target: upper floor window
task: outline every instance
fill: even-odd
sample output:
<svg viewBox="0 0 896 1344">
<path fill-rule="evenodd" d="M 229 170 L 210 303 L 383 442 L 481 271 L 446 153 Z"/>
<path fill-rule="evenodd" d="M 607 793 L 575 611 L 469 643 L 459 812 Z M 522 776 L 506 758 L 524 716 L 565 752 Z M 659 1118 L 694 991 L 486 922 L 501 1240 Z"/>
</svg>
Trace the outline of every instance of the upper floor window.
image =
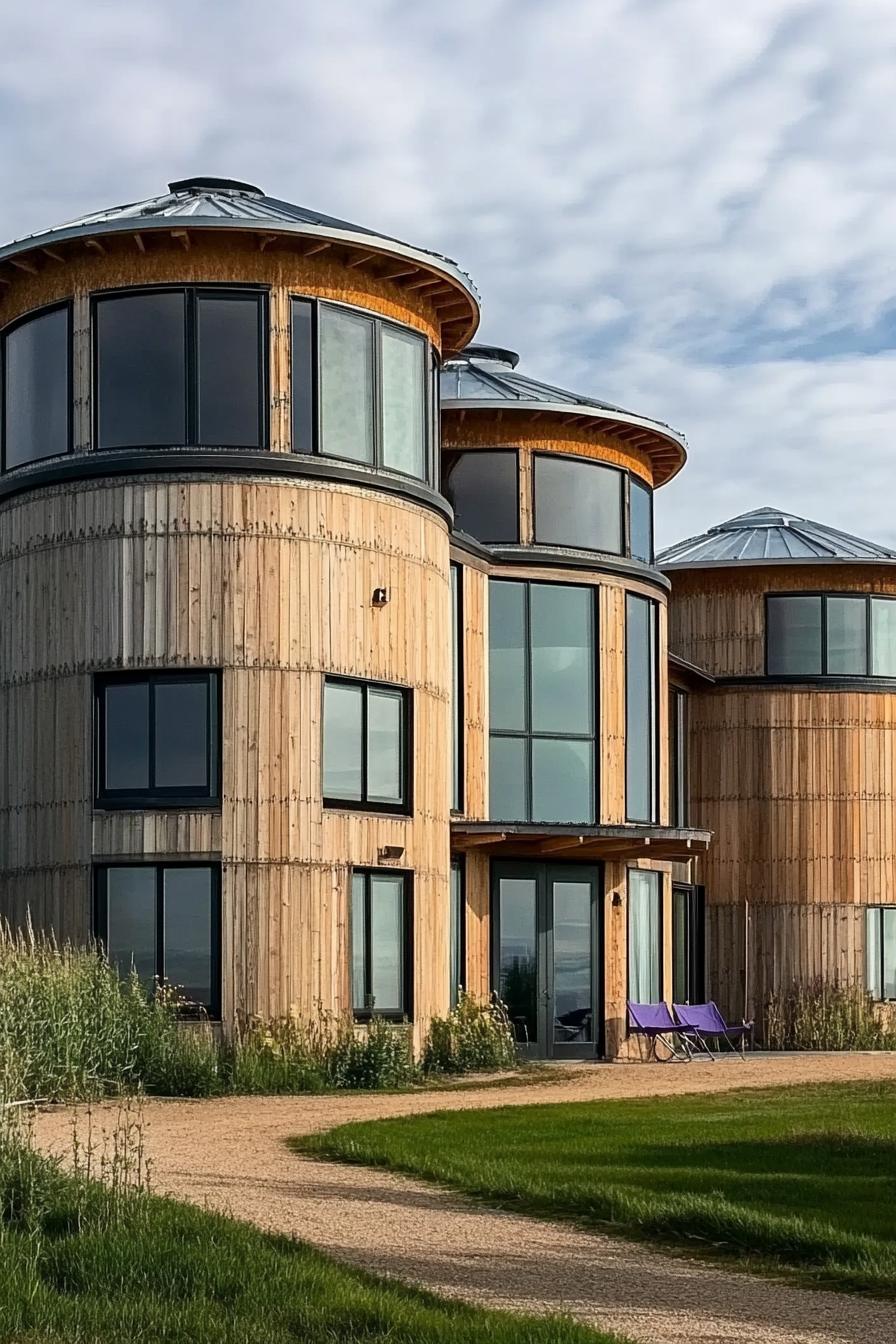
<svg viewBox="0 0 896 1344">
<path fill-rule="evenodd" d="M 624 550 L 624 474 L 619 469 L 599 463 L 555 454 L 534 454 L 534 538 L 536 543 L 622 554 Z"/>
<path fill-rule="evenodd" d="M 96 679 L 96 799 L 98 806 L 132 808 L 192 806 L 217 802 L 220 798 L 219 721 L 219 673 L 194 671 L 104 675 Z"/>
<path fill-rule="evenodd" d="M 323 759 L 323 796 L 325 805 L 340 807 L 351 806 L 373 811 L 411 812 L 409 783 L 410 693 L 401 687 L 326 677 L 324 688 Z"/>
<path fill-rule="evenodd" d="M 657 636 L 658 606 L 653 600 L 628 592 L 626 600 L 626 814 L 629 821 L 656 824 L 658 809 L 658 749 Z"/>
<path fill-rule="evenodd" d="M 124 978 L 134 971 L 148 993 L 158 984 L 170 985 L 182 1002 L 183 1011 L 220 1016 L 220 870 L 216 864 L 105 864 L 96 869 L 95 906 L 95 932 L 109 959 Z"/>
<path fill-rule="evenodd" d="M 768 675 L 789 676 L 827 676 L 896 677 L 896 599 L 859 594 L 775 594 L 766 597 L 766 669 Z"/>
<path fill-rule="evenodd" d="M 689 823 L 688 727 L 688 697 L 685 691 L 671 686 L 669 693 L 670 717 L 670 768 L 670 821 L 672 826 L 682 828 L 687 827 Z"/>
<path fill-rule="evenodd" d="M 896 906 L 884 907 L 871 907 L 866 910 L 866 988 L 875 1000 L 896 1000 Z"/>
<path fill-rule="evenodd" d="M 594 591 L 587 587 L 491 580 L 489 586 L 490 788 L 490 817 L 495 820 L 552 823 L 575 822 L 593 824 L 596 811 L 596 696 Z"/>
<path fill-rule="evenodd" d="M 633 475 L 629 477 L 629 505 L 630 551 L 631 557 L 647 564 L 653 564 L 654 557 L 653 542 L 653 491 L 637 480 Z"/>
<path fill-rule="evenodd" d="M 351 899 L 352 1000 L 355 1017 L 364 1019 L 374 1015 L 400 1020 L 411 1015 L 411 918 L 408 877 L 404 874 L 377 870 L 355 870 L 352 876 Z"/>
<path fill-rule="evenodd" d="M 262 291 L 196 287 L 159 289 L 105 294 L 94 299 L 95 394 L 96 446 L 101 449 L 136 447 L 209 446 L 259 448 L 267 445 L 267 301 Z"/>
<path fill-rule="evenodd" d="M 2 445 L 3 469 L 8 470 L 37 460 L 70 452 L 72 391 L 71 372 L 72 325 L 70 304 L 65 304 L 37 312 L 7 328 L 2 337 Z"/>
<path fill-rule="evenodd" d="M 444 488 L 455 514 L 455 527 L 486 544 L 516 544 L 520 540 L 518 455 L 515 450 L 472 450 L 452 455 L 446 466 Z"/>
<path fill-rule="evenodd" d="M 432 384 L 427 341 L 421 334 L 379 318 L 348 308 L 296 298 L 291 301 L 293 451 L 319 453 L 425 480 L 431 478 Z"/>
</svg>

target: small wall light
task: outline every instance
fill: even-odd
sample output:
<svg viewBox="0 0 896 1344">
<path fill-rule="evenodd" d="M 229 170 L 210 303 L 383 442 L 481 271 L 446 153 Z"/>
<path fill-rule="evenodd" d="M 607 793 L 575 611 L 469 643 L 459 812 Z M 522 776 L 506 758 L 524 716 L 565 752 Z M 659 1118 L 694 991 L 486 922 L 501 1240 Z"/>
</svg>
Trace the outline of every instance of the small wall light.
<svg viewBox="0 0 896 1344">
<path fill-rule="evenodd" d="M 389 589 L 386 587 L 378 587 L 373 590 L 372 599 L 372 605 L 375 607 L 382 607 L 388 604 L 390 597 Z"/>
<path fill-rule="evenodd" d="M 622 895 L 618 892 L 614 892 L 612 899 L 612 904 L 614 907 L 618 907 L 622 905 Z"/>
<path fill-rule="evenodd" d="M 404 846 L 394 845 L 385 845 L 378 848 L 378 860 L 382 862 L 393 861 L 398 861 L 403 857 L 405 850 Z"/>
</svg>

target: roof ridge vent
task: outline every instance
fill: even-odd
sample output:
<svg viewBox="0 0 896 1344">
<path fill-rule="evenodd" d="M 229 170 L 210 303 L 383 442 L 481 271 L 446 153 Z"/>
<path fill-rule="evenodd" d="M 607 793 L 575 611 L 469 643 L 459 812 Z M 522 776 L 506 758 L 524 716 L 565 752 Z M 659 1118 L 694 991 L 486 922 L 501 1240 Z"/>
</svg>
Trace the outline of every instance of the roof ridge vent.
<svg viewBox="0 0 896 1344">
<path fill-rule="evenodd" d="M 264 194 L 261 189 L 256 186 L 238 180 L 207 176 L 197 176 L 168 183 L 168 190 L 173 194 L 196 194 L 206 191 L 252 195 L 260 197 Z"/>
<path fill-rule="evenodd" d="M 478 343 L 474 343 L 469 345 L 463 350 L 458 358 L 469 362 L 497 364 L 514 369 L 518 366 L 520 358 L 518 353 L 507 348 Z"/>
</svg>

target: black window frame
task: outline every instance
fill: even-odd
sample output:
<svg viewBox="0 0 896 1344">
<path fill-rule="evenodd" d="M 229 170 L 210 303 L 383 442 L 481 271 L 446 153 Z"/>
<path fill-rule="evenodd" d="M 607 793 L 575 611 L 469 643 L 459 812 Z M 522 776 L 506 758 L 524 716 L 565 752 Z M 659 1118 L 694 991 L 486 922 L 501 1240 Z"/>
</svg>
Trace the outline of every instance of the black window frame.
<svg viewBox="0 0 896 1344">
<path fill-rule="evenodd" d="M 365 1024 L 375 1017 L 388 1021 L 414 1023 L 414 875 L 412 870 L 392 867 L 387 868 L 359 865 L 348 868 L 348 899 L 349 911 L 348 928 L 350 1005 L 354 1020 Z M 361 1008 L 354 1007 L 353 919 L 354 909 L 353 885 L 355 877 L 365 878 L 365 953 L 364 957 L 365 1001 L 371 999 L 372 967 L 372 944 L 370 911 L 371 897 L 370 878 L 378 876 L 400 877 L 402 881 L 403 946 L 402 955 L 402 977 L 403 1003 L 400 1010 L 378 1010 L 376 1006 Z"/>
<path fill-rule="evenodd" d="M 453 648 L 452 707 L 452 771 L 451 812 L 462 815 L 465 805 L 465 701 L 464 652 L 465 648 L 464 631 L 464 566 L 452 560 L 450 567 L 452 587 Z"/>
<path fill-rule="evenodd" d="M 210 948 L 212 1001 L 209 1005 L 183 1005 L 178 1014 L 186 1019 L 207 1018 L 215 1022 L 222 1019 L 222 865 L 220 860 L 168 860 L 147 861 L 125 857 L 117 860 L 95 862 L 93 866 L 93 928 L 97 943 L 105 949 L 108 933 L 108 874 L 110 870 L 126 868 L 143 868 L 154 870 L 156 879 L 155 958 L 155 978 L 160 985 L 165 983 L 164 875 L 166 871 L 176 869 L 204 869 L 211 873 L 211 944 Z"/>
<path fill-rule="evenodd" d="M 124 810 L 170 810 L 219 809 L 222 801 L 222 677 L 219 669 L 153 669 L 95 674 L 93 701 L 94 739 L 94 809 L 103 811 Z M 169 685 L 177 683 L 206 683 L 208 712 L 206 748 L 208 787 L 149 787 L 143 790 L 109 790 L 104 787 L 107 736 L 105 706 L 105 693 L 108 686 L 144 683 L 149 687 L 148 734 L 148 755 L 149 775 L 152 780 L 155 763 L 155 688 L 160 682 Z"/>
<path fill-rule="evenodd" d="M 5 474 L 9 471 L 18 471 L 43 462 L 70 455 L 73 451 L 74 439 L 74 300 L 66 299 L 31 310 L 8 323 L 0 331 L 0 474 Z M 26 324 L 61 310 L 67 313 L 67 355 L 66 368 L 67 390 L 67 446 L 63 453 L 51 454 L 9 467 L 6 464 L 6 411 L 7 407 L 6 386 L 6 346 L 8 337 Z"/>
<path fill-rule="evenodd" d="M 693 1004 L 705 1002 L 706 988 L 706 962 L 705 887 L 696 884 L 672 881 L 672 998 L 674 1002 Z M 686 993 L 679 997 L 675 983 L 677 964 L 676 936 L 677 930 L 676 899 L 684 900 L 686 912 L 686 945 L 684 949 Z"/>
<path fill-rule="evenodd" d="M 460 978 L 456 985 L 449 982 L 449 1008 L 454 1009 L 457 1005 L 461 995 L 466 992 L 467 971 L 466 962 L 467 949 L 466 910 L 467 877 L 465 856 L 460 854 L 450 854 L 449 888 L 449 916 L 452 926 L 449 930 L 449 977 L 453 968 L 451 955 L 453 931 L 453 911 L 451 907 L 451 876 L 455 871 L 458 875 L 459 905 L 459 921 L 457 927 L 457 949 Z"/>
<path fill-rule="evenodd" d="M 270 451 L 270 287 L 266 285 L 203 283 L 185 285 L 173 283 L 109 288 L 92 292 L 90 296 L 91 366 L 91 419 L 92 443 L 95 451 L 107 453 L 134 451 L 167 451 L 178 448 L 231 448 L 246 452 Z M 105 447 L 100 443 L 99 368 L 99 327 L 96 310 L 105 302 L 148 294 L 173 292 L 184 294 L 185 386 L 185 412 L 186 430 L 184 443 L 165 445 L 147 445 L 139 442 Z M 205 298 L 255 297 L 257 301 L 258 323 L 257 367 L 259 379 L 259 441 L 257 445 L 206 444 L 199 437 L 198 306 L 196 298 L 200 295 Z"/>
<path fill-rule="evenodd" d="M 516 446 L 483 444 L 475 448 L 459 448 L 446 451 L 442 464 L 440 487 L 441 492 L 454 509 L 454 503 L 449 491 L 449 485 L 451 473 L 460 460 L 467 457 L 474 458 L 480 455 L 497 454 L 513 458 L 515 486 L 515 537 L 506 540 L 484 541 L 462 528 L 466 535 L 472 536 L 481 545 L 492 547 L 516 546 L 521 544 L 521 482 L 520 449 Z"/>
<path fill-rule="evenodd" d="M 884 997 L 884 991 L 888 978 L 886 972 L 884 929 L 884 915 L 890 913 L 892 919 L 896 919 L 896 906 L 891 905 L 866 905 L 865 910 L 865 927 L 864 931 L 865 947 L 865 987 L 873 1002 L 886 1003 L 896 1002 L 896 996 Z M 879 952 L 878 978 L 882 997 L 877 997 L 870 985 L 869 962 L 869 923 L 872 916 L 876 917 L 880 925 L 877 937 Z M 891 978 L 896 979 L 896 966 Z"/>
<path fill-rule="evenodd" d="M 627 479 L 625 489 L 626 500 L 625 504 L 626 526 L 624 555 L 638 563 L 645 564 L 652 568 L 655 564 L 656 553 L 655 540 L 655 489 L 651 486 L 641 477 L 630 471 L 626 471 Z M 634 556 L 632 548 L 631 507 L 632 488 L 640 489 L 648 495 L 649 503 L 651 553 L 648 559 Z"/>
<path fill-rule="evenodd" d="M 873 673 L 873 632 L 872 615 L 874 603 L 896 602 L 896 597 L 888 594 L 850 590 L 808 590 L 782 591 L 764 593 L 764 676 L 778 681 L 795 683 L 828 680 L 860 683 L 867 681 L 885 683 L 896 681 L 896 676 Z M 811 598 L 820 600 L 821 672 L 790 673 L 769 672 L 769 605 L 776 600 L 785 598 Z M 865 603 L 865 671 L 861 673 L 828 672 L 828 624 L 827 607 L 828 599 L 840 599 L 845 598 Z"/>
<path fill-rule="evenodd" d="M 414 695 L 413 688 L 405 685 L 326 673 L 322 679 L 321 696 L 321 793 L 323 806 L 326 810 L 363 812 L 410 817 L 413 813 L 413 741 Z M 329 684 L 361 688 L 361 759 L 362 795 L 360 800 L 341 798 L 326 794 L 323 787 L 326 745 L 325 734 L 325 711 L 326 689 Z M 400 694 L 402 702 L 402 749 L 400 757 L 400 766 L 403 795 L 402 802 L 385 802 L 368 798 L 368 702 L 370 690 Z"/>
<path fill-rule="evenodd" d="M 624 761 L 625 775 L 625 814 L 627 823 L 657 826 L 660 816 L 660 747 L 662 728 L 660 721 L 660 625 L 659 616 L 660 604 L 654 599 L 632 589 L 625 592 L 625 642 L 624 697 L 625 745 Z M 652 784 L 651 797 L 652 815 L 648 818 L 631 815 L 628 781 L 629 704 L 628 651 L 628 604 L 633 598 L 647 603 L 652 610 L 653 636 L 652 679 Z"/>
<path fill-rule="evenodd" d="M 290 290 L 289 305 L 290 447 L 291 451 L 349 465 L 361 469 L 437 486 L 439 453 L 436 431 L 438 423 L 438 357 L 431 340 L 416 327 L 393 320 L 373 310 L 311 296 Z M 372 414 L 373 436 L 373 458 L 371 462 L 324 452 L 322 419 L 320 320 L 321 309 L 334 310 L 369 321 L 373 328 L 373 399 Z M 390 328 L 417 339 L 422 344 L 424 377 L 422 422 L 424 474 L 420 477 L 383 463 L 382 328 Z M 296 404 L 296 372 L 293 344 L 293 311 L 296 303 L 310 306 L 311 323 L 310 382 L 312 443 L 310 449 L 297 449 L 295 445 Z"/>
<path fill-rule="evenodd" d="M 567 824 L 594 825 L 599 821 L 601 789 L 601 691 L 600 664 L 600 610 L 598 586 L 581 583 L 566 583 L 561 580 L 517 579 L 508 575 L 493 575 L 488 578 L 489 595 L 495 583 L 517 584 L 525 589 L 524 613 L 525 667 L 524 703 L 526 726 L 524 730 L 494 729 L 489 721 L 488 746 L 490 754 L 492 738 L 498 737 L 524 741 L 525 745 L 526 775 L 525 779 L 526 817 L 521 824 L 536 824 L 544 820 L 533 816 L 533 744 L 535 740 L 592 742 L 592 785 L 590 819 Z M 593 723 L 591 734 L 533 732 L 532 725 L 532 651 L 531 588 L 536 585 L 540 587 L 576 588 L 589 592 L 591 601 Z M 488 808 L 490 820 L 514 823 L 511 818 L 492 818 L 490 802 Z M 486 649 L 486 657 L 490 659 L 491 649 L 490 642 Z"/>
<path fill-rule="evenodd" d="M 625 469 L 602 459 L 567 453 L 532 451 L 531 456 L 532 460 L 531 479 L 531 508 L 533 545 L 554 548 L 560 546 L 579 551 L 624 558 L 630 555 L 628 473 Z M 536 459 L 569 461 L 615 473 L 619 478 L 620 536 L 620 547 L 618 551 L 566 542 L 539 541 L 538 534 L 536 473 Z"/>
<path fill-rule="evenodd" d="M 669 684 L 669 751 L 670 823 L 673 827 L 685 828 L 689 825 L 690 807 L 689 736 L 689 717 L 690 705 L 688 692 L 683 688 Z"/>
</svg>

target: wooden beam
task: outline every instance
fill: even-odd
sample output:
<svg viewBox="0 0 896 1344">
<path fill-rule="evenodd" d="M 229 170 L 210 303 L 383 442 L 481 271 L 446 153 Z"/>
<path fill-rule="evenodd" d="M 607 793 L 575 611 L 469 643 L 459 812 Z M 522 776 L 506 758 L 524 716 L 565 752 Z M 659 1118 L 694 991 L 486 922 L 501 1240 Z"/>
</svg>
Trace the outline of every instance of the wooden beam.
<svg viewBox="0 0 896 1344">
<path fill-rule="evenodd" d="M 572 849 L 580 849 L 586 842 L 586 837 L 581 836 L 573 837 L 560 837 L 544 840 L 539 843 L 537 852 L 546 855 Z M 593 840 L 589 836 L 587 840 Z"/>
<path fill-rule="evenodd" d="M 279 235 L 275 234 L 264 234 L 259 241 L 259 251 L 264 252 L 270 243 L 277 241 Z"/>
<path fill-rule="evenodd" d="M 85 246 L 89 249 L 97 252 L 102 255 L 106 255 L 106 249 L 97 239 L 89 238 L 85 240 Z"/>
<path fill-rule="evenodd" d="M 142 236 L 139 232 L 133 235 L 134 241 L 138 249 L 141 253 L 145 254 L 146 250 L 146 246 Z"/>
<path fill-rule="evenodd" d="M 385 280 L 397 279 L 403 277 L 417 275 L 420 269 L 415 265 L 410 267 L 406 266 L 390 271 L 382 273 L 378 278 Z"/>
<path fill-rule="evenodd" d="M 65 264 L 65 259 L 62 254 L 49 247 L 42 247 L 41 251 L 51 259 L 61 264 Z"/>
<path fill-rule="evenodd" d="M 364 266 L 370 261 L 381 255 L 374 252 L 363 252 L 349 260 L 345 263 L 347 268 L 359 268 Z"/>
<path fill-rule="evenodd" d="M 451 302 L 439 303 L 435 304 L 436 311 L 440 318 L 445 314 L 457 311 L 464 314 L 468 309 L 468 304 L 462 301 L 452 300 Z"/>
<path fill-rule="evenodd" d="M 171 237 L 179 242 L 185 251 L 190 251 L 190 240 L 188 232 L 185 230 L 171 230 Z"/>
<path fill-rule="evenodd" d="M 507 837 L 505 831 L 496 833 L 488 833 L 462 834 L 452 836 L 452 843 L 455 849 L 465 850 L 503 842 Z"/>
<path fill-rule="evenodd" d="M 304 250 L 303 254 L 306 258 L 329 249 L 332 245 L 329 241 L 321 241 Z"/>
<path fill-rule="evenodd" d="M 38 274 L 38 268 L 34 263 L 21 258 L 11 258 L 10 261 L 13 266 L 30 274 Z"/>
<path fill-rule="evenodd" d="M 444 283 L 440 278 L 433 278 L 428 276 L 420 280 L 405 284 L 400 287 L 408 291 L 421 290 L 436 287 L 441 288 Z"/>
</svg>

